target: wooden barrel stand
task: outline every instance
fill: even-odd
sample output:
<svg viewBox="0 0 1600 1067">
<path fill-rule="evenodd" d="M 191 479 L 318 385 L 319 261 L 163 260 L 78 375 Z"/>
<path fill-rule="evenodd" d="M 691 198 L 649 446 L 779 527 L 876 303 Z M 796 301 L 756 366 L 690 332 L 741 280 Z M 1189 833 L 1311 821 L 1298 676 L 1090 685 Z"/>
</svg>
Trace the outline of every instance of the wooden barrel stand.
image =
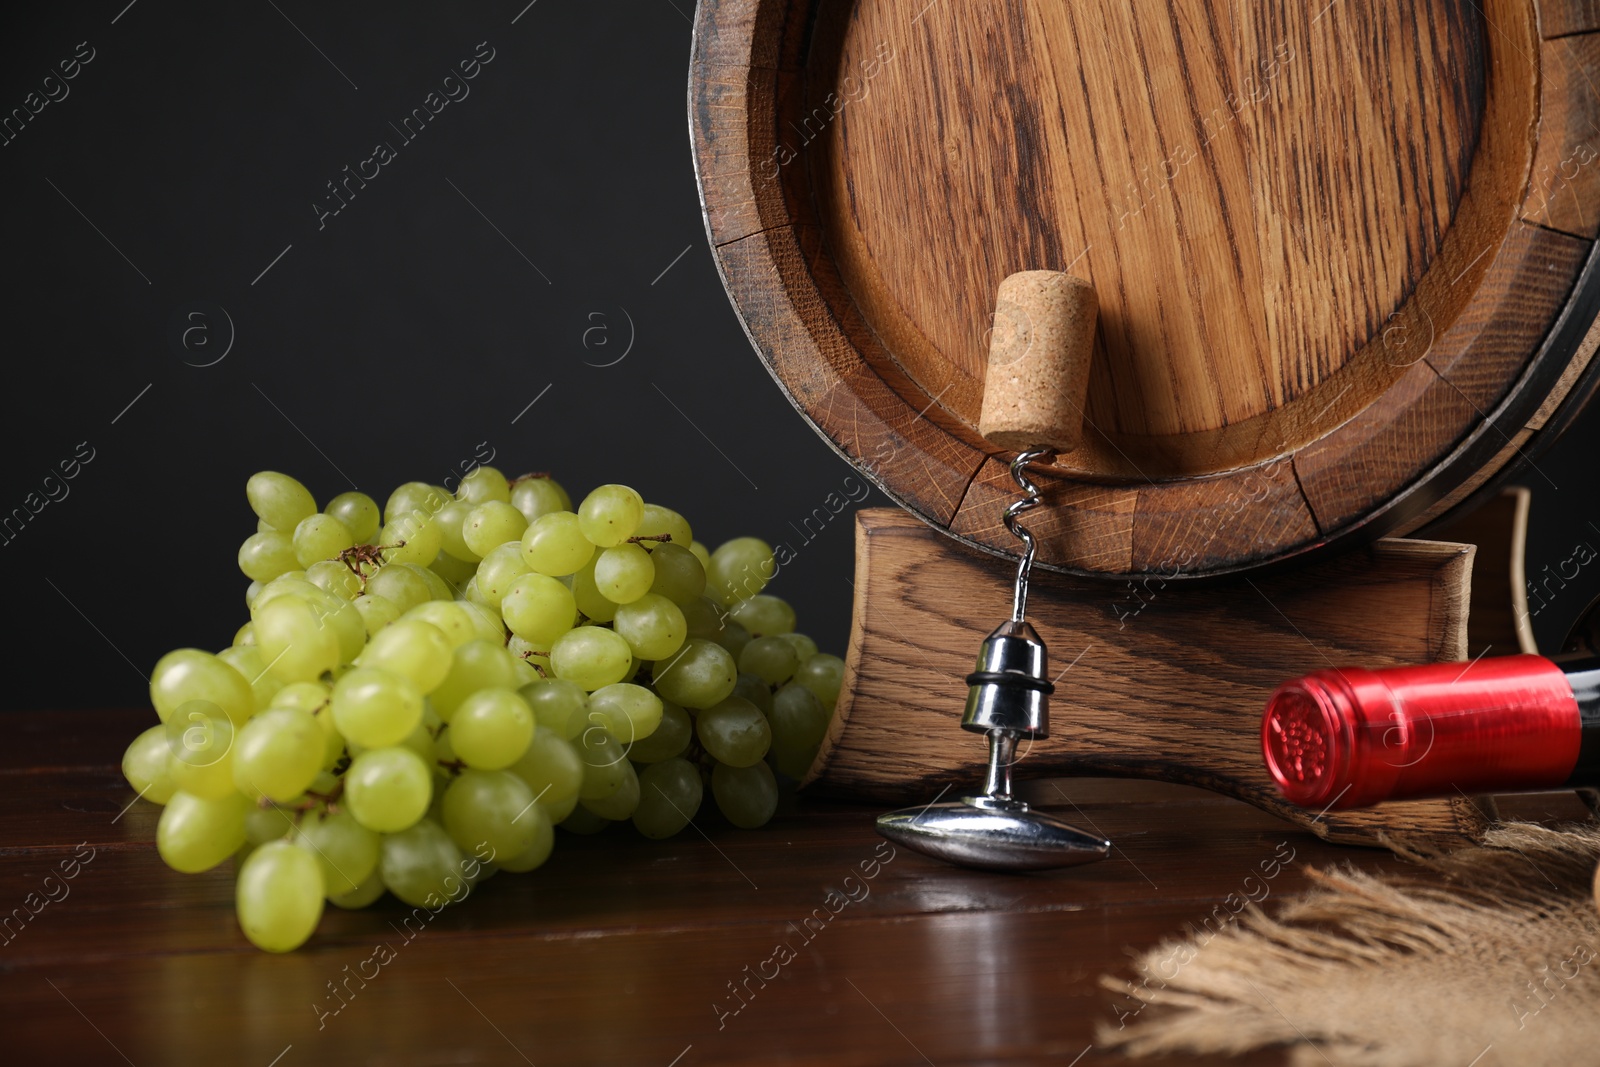
<svg viewBox="0 0 1600 1067">
<path fill-rule="evenodd" d="M 1142 577 L 1116 585 L 1038 574 L 1030 592 L 1030 618 L 1050 648 L 1056 680 L 1051 737 L 1024 750 L 1016 770 L 1019 780 L 1074 776 L 1143 777 L 1191 784 L 1245 800 L 1337 843 L 1430 846 L 1479 835 L 1497 816 L 1488 797 L 1389 803 L 1370 810 L 1315 814 L 1280 799 L 1262 764 L 1258 729 L 1267 694 L 1281 681 L 1311 670 L 1344 665 L 1385 666 L 1531 651 L 1521 561 L 1529 493 L 1517 488 L 1501 494 L 1460 524 L 1478 543 L 1390 538 L 1306 568 L 1201 585 Z M 815 793 L 903 806 L 975 786 L 982 780 L 984 750 L 958 726 L 978 640 L 1009 611 L 1008 567 L 957 545 L 896 509 L 870 509 L 858 514 L 854 623 L 841 702 L 806 787 Z"/>
</svg>

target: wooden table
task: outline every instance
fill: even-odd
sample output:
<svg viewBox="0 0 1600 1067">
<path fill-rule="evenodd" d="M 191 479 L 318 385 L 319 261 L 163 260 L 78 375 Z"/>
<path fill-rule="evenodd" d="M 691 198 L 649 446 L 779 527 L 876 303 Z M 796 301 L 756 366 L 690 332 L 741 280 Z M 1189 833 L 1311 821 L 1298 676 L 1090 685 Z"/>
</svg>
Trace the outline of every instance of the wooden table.
<svg viewBox="0 0 1600 1067">
<path fill-rule="evenodd" d="M 126 742 L 154 718 L 148 710 L 11 715 L 0 765 L 7 796 L 0 808 L 0 909 L 54 897 L 0 949 L 0 1042 L 8 1062 L 273 1065 L 602 1064 L 691 1067 L 702 1064 L 1099 1064 L 1121 1059 L 1094 1046 L 1094 1028 L 1134 1005 L 1097 987 L 1102 973 L 1128 973 L 1130 954 L 1203 919 L 1251 877 L 1286 841 L 1295 858 L 1268 886 L 1274 898 L 1302 890 L 1306 866 L 1353 860 L 1370 869 L 1399 866 L 1387 855 L 1327 845 L 1243 804 L 1178 786 L 1096 780 L 1063 781 L 1040 798 L 1118 843 L 1111 860 L 1095 866 L 1046 875 L 1006 876 L 956 870 L 890 847 L 873 833 L 872 810 L 802 799 L 761 832 L 736 831 L 707 816 L 701 831 L 654 843 L 621 826 L 591 839 L 559 833 L 555 856 L 533 875 L 499 874 L 406 939 L 404 906 L 389 897 L 365 912 L 329 911 L 319 931 L 300 952 L 274 957 L 251 948 L 234 925 L 231 869 L 184 877 L 165 868 L 153 847 L 158 808 L 136 799 L 116 768 Z M 94 852 L 70 882 L 44 881 L 84 841 Z M 799 928 L 812 913 L 830 917 L 808 941 Z M 1228 1064 L 1281 1064 L 1275 1049 Z M 795 951 L 783 966 L 768 962 L 781 942 Z M 371 962 L 380 943 L 391 947 L 387 964 Z"/>
</svg>

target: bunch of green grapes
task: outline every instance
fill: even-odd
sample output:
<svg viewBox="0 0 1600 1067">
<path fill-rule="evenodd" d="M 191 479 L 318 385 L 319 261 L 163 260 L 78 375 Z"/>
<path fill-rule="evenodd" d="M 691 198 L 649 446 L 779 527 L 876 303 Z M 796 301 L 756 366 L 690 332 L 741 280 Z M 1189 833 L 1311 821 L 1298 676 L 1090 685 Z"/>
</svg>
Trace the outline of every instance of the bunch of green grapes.
<svg viewBox="0 0 1600 1067">
<path fill-rule="evenodd" d="M 151 699 L 161 722 L 134 739 L 123 758 L 124 775 L 144 799 L 162 805 L 157 848 L 169 867 L 193 874 L 236 860 L 236 912 L 246 936 L 265 951 L 290 951 L 311 936 L 325 907 L 364 908 L 387 891 L 409 904 L 437 909 L 499 870 L 529 872 L 546 862 L 557 826 L 586 835 L 627 820 L 646 838 L 670 838 L 696 817 L 708 789 L 723 817 L 740 828 L 769 822 L 778 804 L 777 774 L 800 779 L 816 757 L 839 693 L 844 665 L 796 630 L 793 608 L 763 591 L 776 566 L 768 544 L 741 537 L 708 552 L 683 516 L 622 485 L 600 485 L 574 510 L 566 490 L 543 474 L 508 480 L 495 468 L 480 466 L 454 492 L 416 481 L 398 487 L 382 509 L 362 492 L 341 493 L 319 512 L 310 491 L 287 474 L 258 472 L 246 486 L 259 526 L 238 551 L 250 619 L 219 654 L 184 648 L 162 657 L 151 676 Z"/>
</svg>

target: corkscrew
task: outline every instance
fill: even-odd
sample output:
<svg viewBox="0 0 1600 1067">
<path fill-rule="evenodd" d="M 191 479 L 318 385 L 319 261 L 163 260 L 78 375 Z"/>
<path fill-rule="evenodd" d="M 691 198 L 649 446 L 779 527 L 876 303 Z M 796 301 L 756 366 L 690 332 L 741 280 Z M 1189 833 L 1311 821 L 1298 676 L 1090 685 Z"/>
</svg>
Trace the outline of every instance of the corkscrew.
<svg viewBox="0 0 1600 1067">
<path fill-rule="evenodd" d="M 1038 505 L 1042 494 L 1026 473 L 1027 464 L 1055 453 L 1050 447 L 1022 451 L 1010 465 L 1011 476 L 1025 495 L 1005 509 L 1002 521 L 1023 544 L 1014 579 L 1012 615 L 983 640 L 974 672 L 967 676 L 968 696 L 962 720 L 963 729 L 987 735 L 990 750 L 983 793 L 954 801 L 903 809 L 878 817 L 878 832 L 894 842 L 957 865 L 996 870 L 1039 870 L 1083 864 L 1106 858 L 1112 843 L 1032 807 L 1013 794 L 1012 772 L 1019 740 L 1043 740 L 1049 733 L 1048 698 L 1055 688 L 1048 675 L 1047 647 L 1026 619 L 1028 583 L 1036 551 L 1035 538 L 1019 517 Z"/>
</svg>

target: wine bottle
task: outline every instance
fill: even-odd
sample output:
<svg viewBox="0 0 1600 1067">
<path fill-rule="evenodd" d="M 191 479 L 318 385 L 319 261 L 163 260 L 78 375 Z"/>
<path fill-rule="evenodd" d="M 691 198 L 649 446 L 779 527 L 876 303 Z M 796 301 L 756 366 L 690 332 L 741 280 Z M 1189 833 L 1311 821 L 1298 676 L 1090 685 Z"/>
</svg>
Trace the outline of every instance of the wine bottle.
<svg viewBox="0 0 1600 1067">
<path fill-rule="evenodd" d="M 1600 786 L 1600 657 L 1583 651 L 1551 658 L 1528 654 L 1373 670 L 1354 668 L 1320 670 L 1280 685 L 1268 700 L 1262 723 L 1262 748 L 1267 768 L 1285 798 L 1299 806 L 1321 810 L 1365 807 L 1387 800 L 1593 786 Z"/>
</svg>

